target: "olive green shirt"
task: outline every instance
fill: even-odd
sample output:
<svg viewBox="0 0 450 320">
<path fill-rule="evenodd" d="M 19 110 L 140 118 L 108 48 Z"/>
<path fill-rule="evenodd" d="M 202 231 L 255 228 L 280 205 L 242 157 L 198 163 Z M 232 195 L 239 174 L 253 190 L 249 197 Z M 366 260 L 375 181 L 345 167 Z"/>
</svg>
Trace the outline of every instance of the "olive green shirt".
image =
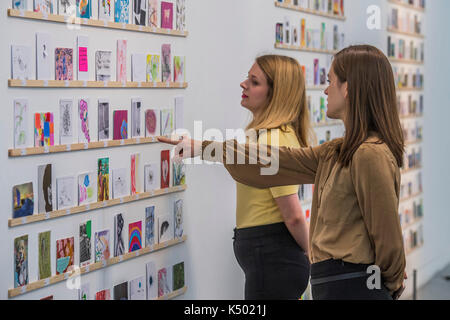
<svg viewBox="0 0 450 320">
<path fill-rule="evenodd" d="M 346 262 L 358 264 L 376 264 L 380 269 L 384 284 L 392 294 L 402 286 L 406 262 L 401 228 L 398 213 L 400 182 L 400 170 L 394 157 L 386 144 L 380 141 L 376 135 L 372 135 L 356 151 L 349 166 L 343 167 L 331 158 L 326 156 L 330 150 L 330 142 L 317 147 L 302 148 L 278 147 L 267 147 L 267 156 L 263 156 L 256 152 L 248 154 L 250 145 L 238 145 L 237 141 L 219 142 L 204 141 L 202 145 L 202 159 L 210 161 L 219 161 L 224 163 L 225 167 L 236 181 L 256 188 L 269 188 L 286 185 L 307 184 L 315 184 L 312 204 L 310 228 L 310 257 L 312 264 L 331 259 L 341 259 Z M 261 175 L 261 168 L 269 168 L 269 159 L 279 162 L 279 171 L 274 175 Z M 234 156 L 234 160 L 245 157 L 245 164 L 226 164 L 226 153 Z"/>
</svg>

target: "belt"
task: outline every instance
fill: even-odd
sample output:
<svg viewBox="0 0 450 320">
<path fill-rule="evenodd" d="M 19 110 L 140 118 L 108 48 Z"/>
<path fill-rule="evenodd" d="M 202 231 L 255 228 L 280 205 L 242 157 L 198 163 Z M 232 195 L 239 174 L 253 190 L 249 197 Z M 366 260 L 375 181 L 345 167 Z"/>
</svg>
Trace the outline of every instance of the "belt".
<svg viewBox="0 0 450 320">
<path fill-rule="evenodd" d="M 352 273 L 346 273 L 332 276 L 319 278 L 313 279 L 310 280 L 311 285 L 317 285 L 330 282 L 342 280 L 348 280 L 348 279 L 364 277 L 368 275 L 366 272 L 354 272 Z"/>
</svg>

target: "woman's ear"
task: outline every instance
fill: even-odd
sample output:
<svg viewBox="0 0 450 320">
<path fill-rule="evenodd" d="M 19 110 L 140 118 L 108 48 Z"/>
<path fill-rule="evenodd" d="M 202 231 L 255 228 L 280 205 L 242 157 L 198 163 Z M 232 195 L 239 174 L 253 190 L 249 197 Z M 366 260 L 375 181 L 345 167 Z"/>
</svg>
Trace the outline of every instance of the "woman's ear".
<svg viewBox="0 0 450 320">
<path fill-rule="evenodd" d="M 346 81 L 342 84 L 341 88 L 342 92 L 341 90 L 343 96 L 344 96 L 345 99 L 347 99 L 348 95 L 348 82 Z"/>
</svg>

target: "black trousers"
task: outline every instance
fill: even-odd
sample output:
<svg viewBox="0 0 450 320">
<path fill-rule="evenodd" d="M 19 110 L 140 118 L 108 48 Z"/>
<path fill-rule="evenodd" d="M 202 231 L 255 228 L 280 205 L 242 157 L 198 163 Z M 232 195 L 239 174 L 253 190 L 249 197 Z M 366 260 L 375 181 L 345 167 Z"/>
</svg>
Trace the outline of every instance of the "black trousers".
<svg viewBox="0 0 450 320">
<path fill-rule="evenodd" d="M 245 300 L 295 300 L 299 299 L 307 287 L 309 279 L 310 269 L 310 263 L 304 252 L 291 235 L 284 223 L 279 223 L 271 225 L 235 230 L 234 235 L 234 252 L 237 260 L 245 275 Z"/>
<path fill-rule="evenodd" d="M 388 290 L 383 284 L 383 279 L 380 280 L 381 285 L 381 289 L 369 289 L 367 282 L 368 278 L 372 276 L 372 273 L 355 278 L 333 281 L 315 285 L 313 284 L 314 280 L 321 279 L 332 276 L 360 272 L 367 272 L 367 268 L 371 265 L 346 263 L 341 260 L 327 260 L 322 262 L 311 264 L 311 280 L 312 284 L 311 288 L 312 292 L 313 300 L 392 300 Z"/>
</svg>

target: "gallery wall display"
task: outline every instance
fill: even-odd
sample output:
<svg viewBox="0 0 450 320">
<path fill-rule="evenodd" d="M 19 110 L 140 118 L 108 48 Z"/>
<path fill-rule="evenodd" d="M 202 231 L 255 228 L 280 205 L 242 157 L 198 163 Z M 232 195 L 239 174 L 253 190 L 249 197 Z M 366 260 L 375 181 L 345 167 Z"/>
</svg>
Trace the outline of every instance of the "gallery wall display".
<svg viewBox="0 0 450 320">
<path fill-rule="evenodd" d="M 133 37 L 121 38 L 114 37 L 115 30 L 126 30 L 148 36 L 147 42 L 153 37 L 187 38 L 185 10 L 186 0 L 89 0 L 85 1 L 71 0 L 13 0 L 7 16 L 44 23 L 53 22 L 94 27 L 109 33 L 108 37 L 114 41 L 116 52 L 97 47 L 95 36 L 86 29 L 74 39 L 75 47 L 62 47 L 51 33 L 36 32 L 34 44 L 11 44 L 11 77 L 7 84 L 16 96 L 24 96 L 20 88 L 37 88 L 33 91 L 26 91 L 27 98 L 15 98 L 13 102 L 14 129 L 12 147 L 8 150 L 9 162 L 28 156 L 46 156 L 47 163 L 36 167 L 36 177 L 23 177 L 27 182 L 12 186 L 12 209 L 8 224 L 12 230 L 37 222 L 39 245 L 37 249 L 29 246 L 29 233 L 14 238 L 14 261 L 13 288 L 8 290 L 8 297 L 12 298 L 67 280 L 78 269 L 84 275 L 119 263 L 136 264 L 135 258 L 164 250 L 165 256 L 172 253 L 165 249 L 187 241 L 183 225 L 183 198 L 165 198 L 172 210 L 168 212 L 151 203 L 140 213 L 141 219 L 130 219 L 125 212 L 114 215 L 114 225 L 98 225 L 89 219 L 81 223 L 77 234 L 69 234 L 57 239 L 51 238 L 53 221 L 96 211 L 101 215 L 107 214 L 109 208 L 140 202 L 146 202 L 169 195 L 177 196 L 187 189 L 184 164 L 171 163 L 169 150 L 157 151 L 158 162 L 150 161 L 135 150 L 129 153 L 129 163 L 123 167 L 112 166 L 111 157 L 97 156 L 95 152 L 107 149 L 150 144 L 158 145 L 157 136 L 169 136 L 178 128 L 183 128 L 184 96 L 166 97 L 169 102 L 162 107 L 147 107 L 142 97 L 130 96 L 130 107 L 118 106 L 110 99 L 79 96 L 73 99 L 61 98 L 59 104 L 46 106 L 46 110 L 35 112 L 33 96 L 49 88 L 60 88 L 65 97 L 73 95 L 66 90 L 97 88 L 107 91 L 113 88 L 166 89 L 186 89 L 186 57 L 173 50 L 173 43 L 166 38 L 160 52 L 130 52 L 128 45 Z M 160 267 L 159 260 L 150 260 L 141 266 L 142 276 L 122 283 L 111 283 L 105 288 L 97 288 L 86 282 L 78 291 L 78 299 L 122 300 L 171 299 L 186 292 L 184 261 Z M 97 171 L 67 172 L 54 176 L 59 163 L 49 159 L 53 154 L 82 152 L 93 150 L 90 168 L 97 167 Z M 29 269 L 29 256 L 37 257 L 38 272 Z M 127 78 L 127 65 L 131 67 L 131 79 Z M 128 231 L 128 239 L 124 238 L 123 229 Z M 51 256 L 52 248 L 56 248 L 56 256 Z M 42 299 L 53 299 L 54 294 Z M 96 61 L 88 61 L 93 55 Z"/>
</svg>

